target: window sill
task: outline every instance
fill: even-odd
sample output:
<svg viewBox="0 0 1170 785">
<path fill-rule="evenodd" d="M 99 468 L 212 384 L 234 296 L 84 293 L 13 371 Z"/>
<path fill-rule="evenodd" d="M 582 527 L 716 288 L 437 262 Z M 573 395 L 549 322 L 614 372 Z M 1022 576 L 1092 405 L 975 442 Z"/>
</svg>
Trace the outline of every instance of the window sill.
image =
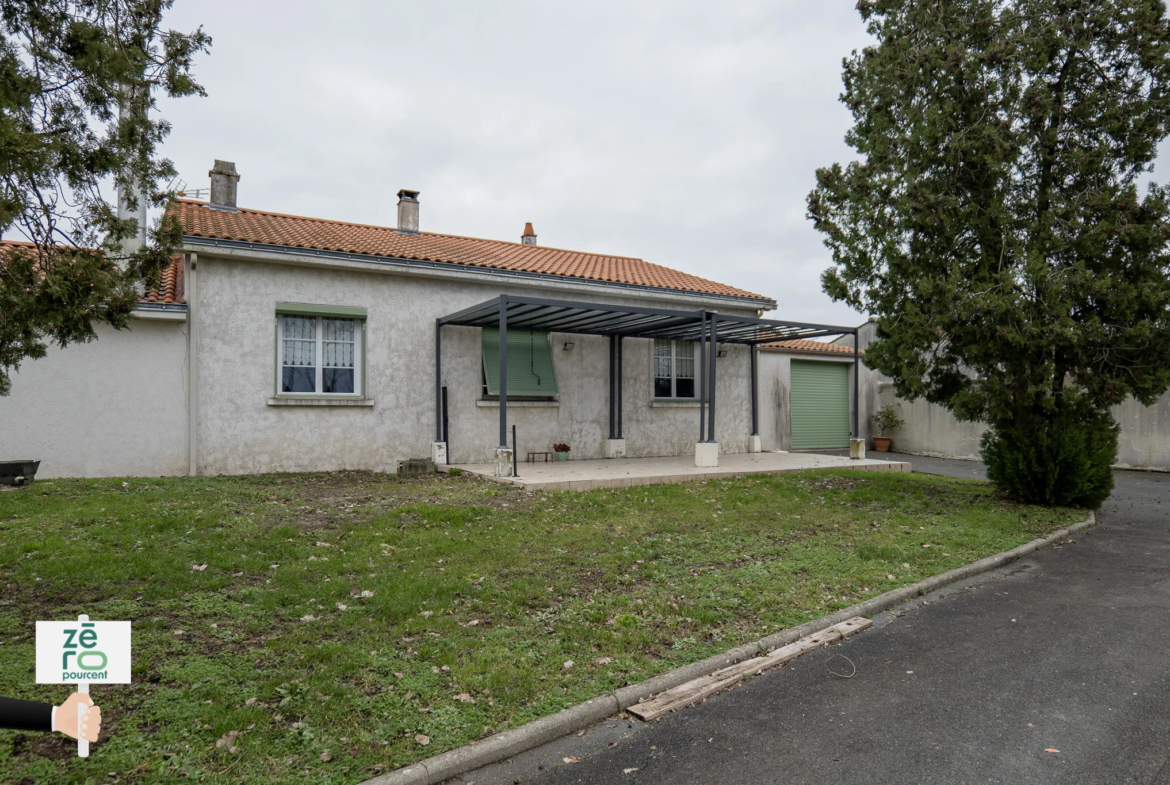
<svg viewBox="0 0 1170 785">
<path fill-rule="evenodd" d="M 560 401 L 509 401 L 507 405 L 510 408 L 559 408 Z M 499 400 L 476 400 L 476 406 L 483 408 L 499 408 Z"/>
<path fill-rule="evenodd" d="M 700 401 L 696 400 L 681 400 L 659 399 L 655 399 L 650 402 L 651 408 L 661 408 L 696 409 L 700 407 Z"/>
<path fill-rule="evenodd" d="M 272 397 L 267 399 L 267 406 L 327 406 L 372 407 L 375 399 L 367 398 L 298 398 Z"/>
</svg>

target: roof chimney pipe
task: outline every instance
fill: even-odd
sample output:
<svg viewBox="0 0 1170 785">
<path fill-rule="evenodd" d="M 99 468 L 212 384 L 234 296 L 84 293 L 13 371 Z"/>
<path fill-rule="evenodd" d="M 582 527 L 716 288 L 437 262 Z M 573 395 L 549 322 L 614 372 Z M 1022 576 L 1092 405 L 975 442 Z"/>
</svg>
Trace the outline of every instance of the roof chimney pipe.
<svg viewBox="0 0 1170 785">
<path fill-rule="evenodd" d="M 418 198 L 420 191 L 403 189 L 398 192 L 398 223 L 397 232 L 406 235 L 419 235 L 419 203 Z"/>
<path fill-rule="evenodd" d="M 216 159 L 213 167 L 209 172 L 211 183 L 209 205 L 210 209 L 231 212 L 238 212 L 237 203 L 237 184 L 240 177 L 237 173 L 234 162 L 224 161 Z"/>
<path fill-rule="evenodd" d="M 522 245 L 537 246 L 537 236 L 531 222 L 527 222 L 525 225 L 524 231 L 521 238 Z"/>
</svg>

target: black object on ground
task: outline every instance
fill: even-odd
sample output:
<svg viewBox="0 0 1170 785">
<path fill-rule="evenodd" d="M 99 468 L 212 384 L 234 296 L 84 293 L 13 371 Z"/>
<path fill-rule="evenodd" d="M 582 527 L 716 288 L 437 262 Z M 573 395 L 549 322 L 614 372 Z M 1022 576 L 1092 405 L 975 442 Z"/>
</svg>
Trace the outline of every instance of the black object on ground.
<svg viewBox="0 0 1170 785">
<path fill-rule="evenodd" d="M 21 486 L 33 482 L 41 461 L 23 460 L 17 461 L 0 462 L 0 485 Z"/>
</svg>

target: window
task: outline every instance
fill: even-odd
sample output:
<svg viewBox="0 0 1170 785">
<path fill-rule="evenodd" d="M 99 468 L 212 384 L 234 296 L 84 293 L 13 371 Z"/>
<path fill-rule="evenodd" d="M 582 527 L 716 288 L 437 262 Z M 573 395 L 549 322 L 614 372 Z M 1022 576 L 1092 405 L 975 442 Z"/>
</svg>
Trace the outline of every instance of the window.
<svg viewBox="0 0 1170 785">
<path fill-rule="evenodd" d="M 277 342 L 277 396 L 340 396 L 359 397 L 364 394 L 363 357 L 364 317 L 364 309 L 282 304 L 278 307 Z"/>
<path fill-rule="evenodd" d="M 696 399 L 695 359 L 698 343 L 690 341 L 677 341 L 665 339 L 654 339 L 654 398 Z"/>
<path fill-rule="evenodd" d="M 507 334 L 507 396 L 550 398 L 559 394 L 552 358 L 549 333 L 508 329 Z M 499 329 L 485 327 L 482 331 L 482 351 L 485 393 L 489 396 L 499 396 Z"/>
</svg>

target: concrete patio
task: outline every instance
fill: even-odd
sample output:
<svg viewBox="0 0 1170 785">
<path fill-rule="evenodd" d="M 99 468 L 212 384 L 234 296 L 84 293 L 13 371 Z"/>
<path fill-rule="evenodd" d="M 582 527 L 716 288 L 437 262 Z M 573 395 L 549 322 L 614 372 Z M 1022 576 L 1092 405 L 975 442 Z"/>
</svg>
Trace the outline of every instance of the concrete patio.
<svg viewBox="0 0 1170 785">
<path fill-rule="evenodd" d="M 911 471 L 911 463 L 868 459 L 854 460 L 844 457 L 810 453 L 765 453 L 721 454 L 718 467 L 696 467 L 693 456 L 583 460 L 556 462 L 519 463 L 519 477 L 495 477 L 495 463 L 469 464 L 437 467 L 441 472 L 456 468 L 494 481 L 512 484 L 531 490 L 562 491 L 567 490 L 584 491 L 593 489 L 691 482 L 748 474 L 770 474 L 819 469 L 850 469 L 876 471 Z"/>
</svg>

